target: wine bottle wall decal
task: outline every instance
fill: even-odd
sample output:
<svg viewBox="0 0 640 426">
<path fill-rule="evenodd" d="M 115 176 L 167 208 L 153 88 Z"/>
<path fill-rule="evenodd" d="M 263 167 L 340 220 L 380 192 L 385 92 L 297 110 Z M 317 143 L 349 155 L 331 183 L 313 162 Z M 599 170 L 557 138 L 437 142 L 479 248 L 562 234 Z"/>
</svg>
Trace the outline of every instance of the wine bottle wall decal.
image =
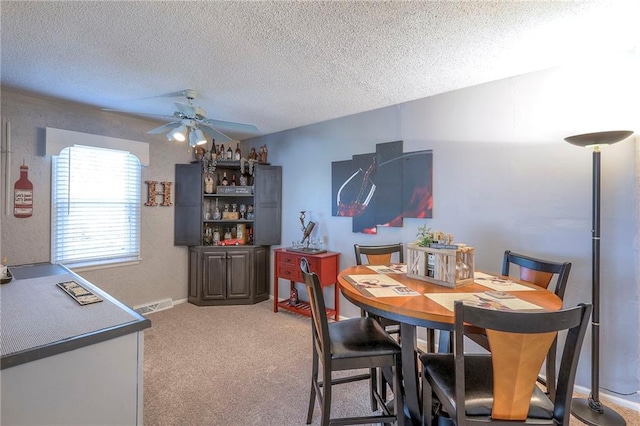
<svg viewBox="0 0 640 426">
<path fill-rule="evenodd" d="M 23 159 L 23 163 L 20 167 L 20 179 L 14 183 L 14 216 L 18 218 L 27 218 L 32 216 L 33 210 L 33 185 L 28 178 L 28 168 Z"/>
</svg>

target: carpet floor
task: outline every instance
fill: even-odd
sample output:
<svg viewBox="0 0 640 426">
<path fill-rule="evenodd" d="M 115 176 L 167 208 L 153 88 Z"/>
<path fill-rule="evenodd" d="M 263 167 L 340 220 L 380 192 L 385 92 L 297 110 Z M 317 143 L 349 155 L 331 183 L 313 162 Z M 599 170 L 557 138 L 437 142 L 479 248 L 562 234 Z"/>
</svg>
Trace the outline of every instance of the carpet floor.
<svg viewBox="0 0 640 426">
<path fill-rule="evenodd" d="M 187 303 L 148 315 L 153 327 L 144 331 L 144 426 L 218 425 L 223 426 L 296 426 L 305 424 L 310 387 L 311 357 L 310 319 L 287 312 L 273 313 L 271 300 L 254 305 L 243 306 L 200 307 Z M 334 387 L 331 416 L 370 415 L 366 381 Z M 628 426 L 640 426 L 640 414 L 628 409 L 615 407 L 626 418 Z M 317 403 L 312 425 L 320 424 L 320 415 Z M 571 426 L 583 424 L 572 417 Z"/>
</svg>

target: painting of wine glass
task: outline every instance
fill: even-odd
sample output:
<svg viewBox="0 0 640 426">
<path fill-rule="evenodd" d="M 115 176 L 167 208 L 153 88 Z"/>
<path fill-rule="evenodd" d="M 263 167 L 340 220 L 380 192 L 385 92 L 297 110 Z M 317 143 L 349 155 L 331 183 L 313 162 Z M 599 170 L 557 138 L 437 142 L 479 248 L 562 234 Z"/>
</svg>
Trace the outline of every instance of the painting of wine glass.
<svg viewBox="0 0 640 426">
<path fill-rule="evenodd" d="M 402 140 L 377 144 L 375 153 L 354 155 L 351 160 L 332 162 L 332 216 L 352 217 L 353 225 L 353 232 L 376 234 L 378 226 L 402 227 L 403 218 L 433 218 L 432 176 L 433 160 L 432 150 L 427 150 L 404 153 Z"/>
</svg>

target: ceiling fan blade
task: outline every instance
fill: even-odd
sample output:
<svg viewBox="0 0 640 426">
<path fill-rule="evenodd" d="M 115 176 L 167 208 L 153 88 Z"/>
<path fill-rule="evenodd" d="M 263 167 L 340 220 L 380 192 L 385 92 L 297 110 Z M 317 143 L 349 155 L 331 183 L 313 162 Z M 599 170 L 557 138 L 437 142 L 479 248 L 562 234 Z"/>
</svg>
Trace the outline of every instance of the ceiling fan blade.
<svg viewBox="0 0 640 426">
<path fill-rule="evenodd" d="M 194 118 L 196 114 L 196 109 L 194 106 L 190 105 L 180 102 L 174 102 L 175 105 L 178 111 L 179 111 L 187 117 L 192 118 Z"/>
<path fill-rule="evenodd" d="M 138 98 L 136 99 L 151 99 L 165 97 L 187 97 L 191 96 L 195 98 L 198 94 L 196 90 L 190 89 L 183 89 L 183 90 L 156 95 Z"/>
<path fill-rule="evenodd" d="M 201 122 L 208 125 L 216 127 L 222 128 L 229 131 L 247 133 L 257 133 L 259 130 L 255 125 L 243 123 L 211 119 L 202 119 Z"/>
<path fill-rule="evenodd" d="M 210 136 L 215 140 L 223 142 L 228 142 L 232 140 L 230 137 L 208 125 L 200 124 L 199 127 L 202 131 Z"/>
<path fill-rule="evenodd" d="M 180 121 L 176 121 L 174 122 L 168 123 L 157 128 L 147 131 L 147 134 L 157 134 L 164 133 L 168 132 L 168 131 L 180 126 L 183 123 Z"/>
</svg>

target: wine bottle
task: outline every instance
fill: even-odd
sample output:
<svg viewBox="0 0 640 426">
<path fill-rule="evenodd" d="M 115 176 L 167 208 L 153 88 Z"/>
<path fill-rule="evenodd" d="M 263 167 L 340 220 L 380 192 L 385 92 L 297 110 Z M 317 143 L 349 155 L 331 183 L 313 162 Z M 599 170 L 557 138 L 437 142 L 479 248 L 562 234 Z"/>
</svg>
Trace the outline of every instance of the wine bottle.
<svg viewBox="0 0 640 426">
<path fill-rule="evenodd" d="M 238 142 L 235 150 L 234 159 L 236 161 L 240 161 L 241 157 L 241 151 L 239 147 L 239 143 Z"/>
<path fill-rule="evenodd" d="M 220 160 L 224 160 L 225 158 L 225 153 L 224 144 L 220 144 L 218 154 L 218 159 Z"/>
<path fill-rule="evenodd" d="M 232 176 L 231 186 L 236 186 L 236 176 L 234 173 Z"/>
<path fill-rule="evenodd" d="M 229 181 L 228 181 L 226 172 L 223 173 L 222 186 L 227 186 L 229 185 Z"/>
<path fill-rule="evenodd" d="M 226 160 L 232 160 L 233 158 L 233 149 L 232 151 L 230 144 L 226 152 Z"/>
<path fill-rule="evenodd" d="M 14 183 L 14 216 L 18 218 L 27 218 L 32 216 L 33 210 L 33 185 L 28 178 L 28 167 L 24 162 L 20 167 L 20 179 Z"/>
<path fill-rule="evenodd" d="M 220 176 L 218 172 L 217 174 L 216 187 L 220 186 L 221 184 Z"/>
</svg>

